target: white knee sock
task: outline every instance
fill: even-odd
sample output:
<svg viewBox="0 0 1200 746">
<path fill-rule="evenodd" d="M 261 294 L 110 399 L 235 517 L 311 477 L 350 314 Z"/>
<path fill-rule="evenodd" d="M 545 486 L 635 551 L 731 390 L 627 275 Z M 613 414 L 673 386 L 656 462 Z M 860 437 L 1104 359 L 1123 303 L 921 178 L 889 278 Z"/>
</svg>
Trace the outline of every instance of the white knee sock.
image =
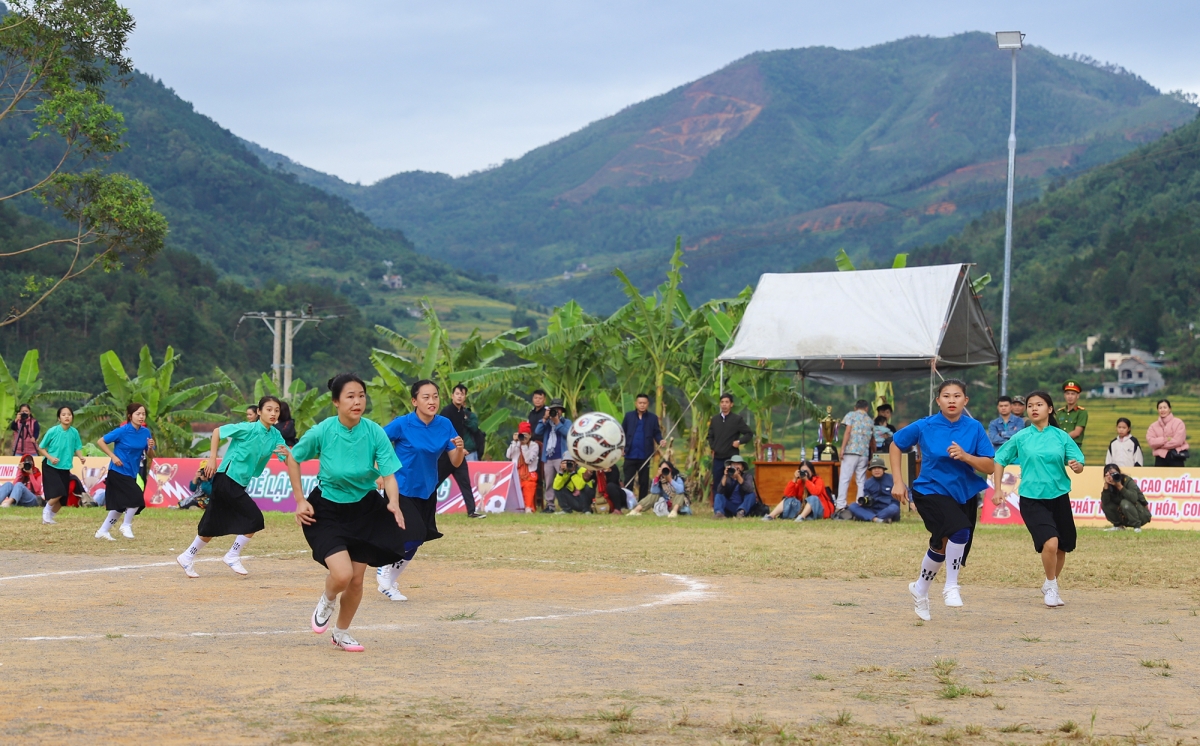
<svg viewBox="0 0 1200 746">
<path fill-rule="evenodd" d="M 53 520 L 54 512 L 50 503 L 47 503 L 43 509 L 43 520 Z"/>
<path fill-rule="evenodd" d="M 405 568 L 408 562 L 403 560 L 383 568 L 384 572 L 380 584 L 381 587 L 388 588 L 392 587 Z"/>
<path fill-rule="evenodd" d="M 250 538 L 243 535 L 238 535 L 227 554 L 225 555 L 226 559 L 238 559 L 242 550 L 250 540 Z"/>
<path fill-rule="evenodd" d="M 138 509 L 136 508 L 128 508 L 125 512 L 124 521 L 124 525 L 131 526 Z"/>
<path fill-rule="evenodd" d="M 922 562 L 920 575 L 916 583 L 916 590 L 919 595 L 927 595 L 930 585 L 945 561 L 945 556 L 940 554 L 935 554 L 932 550 L 928 550 Z"/>
<path fill-rule="evenodd" d="M 949 588 L 958 585 L 958 577 L 963 557 L 966 549 L 966 545 L 948 541 L 945 556 L 947 573 L 945 583 L 945 587 Z"/>
<path fill-rule="evenodd" d="M 189 547 L 183 554 L 192 559 L 197 555 L 199 551 L 205 547 L 207 543 L 201 538 L 197 536 Z"/>
<path fill-rule="evenodd" d="M 116 524 L 120 517 L 121 513 L 118 511 L 110 510 L 100 530 L 101 533 L 109 533 Z"/>
</svg>

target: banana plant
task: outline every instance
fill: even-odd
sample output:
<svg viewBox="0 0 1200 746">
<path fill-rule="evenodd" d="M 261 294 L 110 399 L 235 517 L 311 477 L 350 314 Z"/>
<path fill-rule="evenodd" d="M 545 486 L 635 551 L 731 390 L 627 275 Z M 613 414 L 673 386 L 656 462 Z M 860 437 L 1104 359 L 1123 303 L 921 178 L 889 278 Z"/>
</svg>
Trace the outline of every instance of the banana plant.
<svg viewBox="0 0 1200 746">
<path fill-rule="evenodd" d="M 158 456 L 184 456 L 198 454 L 206 444 L 193 445 L 192 422 L 221 422 L 227 420 L 225 415 L 208 411 L 216 401 L 224 384 L 220 381 L 195 385 L 194 377 L 173 382 L 174 368 L 180 357 L 171 346 L 167 346 L 161 366 L 154 364 L 148 345 L 140 349 L 137 375 L 130 378 L 116 353 L 110 349 L 99 357 L 106 389 L 76 413 L 77 422 L 86 439 L 93 439 L 124 422 L 126 405 L 135 401 L 146 406 L 148 426 L 156 439 Z"/>
<path fill-rule="evenodd" d="M 15 418 L 18 406 L 23 403 L 34 405 L 44 402 L 85 401 L 91 396 L 85 392 L 65 390 L 42 391 L 43 381 L 39 380 L 39 350 L 33 349 L 26 352 L 16 377 L 13 376 L 5 360 L 0 355 L 0 427 L 5 426 Z"/>
</svg>

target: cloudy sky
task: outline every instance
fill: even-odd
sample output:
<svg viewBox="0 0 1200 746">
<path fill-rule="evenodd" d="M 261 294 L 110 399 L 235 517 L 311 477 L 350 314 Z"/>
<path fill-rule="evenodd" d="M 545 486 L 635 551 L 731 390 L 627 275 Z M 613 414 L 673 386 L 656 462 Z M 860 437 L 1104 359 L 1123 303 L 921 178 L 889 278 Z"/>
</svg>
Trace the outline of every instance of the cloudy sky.
<svg viewBox="0 0 1200 746">
<path fill-rule="evenodd" d="M 463 174 L 522 154 L 636 102 L 695 79 L 753 51 L 821 45 L 852 49 L 913 35 L 944 36 L 967 30 L 1022 30 L 1028 42 L 1061 54 L 1077 52 L 1127 67 L 1161 89 L 1200 92 L 1200 3 L 1195 0 L 1007 0 L 1000 2 L 949 0 L 845 0 L 835 3 L 806 0 L 743 0 L 739 2 L 463 0 L 344 0 L 334 3 L 306 0 L 124 0 L 138 20 L 130 51 L 138 68 L 161 79 L 185 99 L 235 133 L 319 170 L 367 184 L 400 171 L 419 169 Z"/>
</svg>

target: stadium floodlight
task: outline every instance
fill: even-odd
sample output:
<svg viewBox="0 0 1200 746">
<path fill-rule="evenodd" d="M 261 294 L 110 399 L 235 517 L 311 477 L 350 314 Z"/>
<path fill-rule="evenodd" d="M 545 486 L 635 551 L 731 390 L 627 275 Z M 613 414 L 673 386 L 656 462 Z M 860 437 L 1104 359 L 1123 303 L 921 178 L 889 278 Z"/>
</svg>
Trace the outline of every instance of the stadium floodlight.
<svg viewBox="0 0 1200 746">
<path fill-rule="evenodd" d="M 1014 189 L 1016 139 L 1015 131 L 1016 115 L 1016 52 L 1023 48 L 1024 34 L 1018 31 L 995 32 L 999 50 L 1010 50 L 1012 75 L 1010 124 L 1010 132 L 1008 140 L 1008 160 L 1003 290 L 1002 303 L 1000 382 L 1000 394 L 1007 394 L 1009 350 L 1009 320 L 1012 247 L 1012 232 Z"/>
<path fill-rule="evenodd" d="M 1025 35 L 1018 31 L 1008 31 L 1004 32 L 996 32 L 996 38 L 999 49 L 1004 50 L 1008 49 L 1013 50 L 1018 50 L 1023 48 L 1023 39 Z"/>
</svg>

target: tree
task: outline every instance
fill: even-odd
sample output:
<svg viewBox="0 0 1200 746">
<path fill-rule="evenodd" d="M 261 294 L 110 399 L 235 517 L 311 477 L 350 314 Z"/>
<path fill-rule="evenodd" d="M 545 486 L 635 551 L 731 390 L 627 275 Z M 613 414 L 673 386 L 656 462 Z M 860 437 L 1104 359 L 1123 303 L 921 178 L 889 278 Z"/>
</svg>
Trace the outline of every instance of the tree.
<svg viewBox="0 0 1200 746">
<path fill-rule="evenodd" d="M 52 254 L 53 261 L 43 265 L 51 275 L 28 274 L 23 291 L 7 312 L 0 313 L 0 326 L 11 324 L 28 314 L 64 283 L 99 265 L 111 272 L 127 260 L 141 268 L 162 249 L 167 230 L 167 220 L 155 210 L 149 190 L 138 181 L 120 173 L 106 173 L 97 168 L 72 171 L 90 159 L 108 157 L 122 149 L 123 117 L 105 102 L 105 85 L 133 73 L 132 61 L 125 56 L 126 41 L 135 24 L 128 11 L 112 0 L 10 0 L 11 10 L 0 17 L 0 124 L 28 129 L 31 149 L 45 138 L 61 143 L 61 155 L 49 172 L 34 176 L 32 182 L 0 197 L 0 204 L 29 195 L 55 209 L 71 227 L 67 234 L 0 255 L 4 259 L 39 252 Z"/>
<path fill-rule="evenodd" d="M 322 392 L 317 388 L 309 388 L 302 379 L 297 378 L 293 380 L 286 398 L 296 429 L 297 437 L 302 434 L 331 413 L 331 392 Z M 236 382 L 221 369 L 217 368 L 215 372 L 222 388 L 229 392 L 220 396 L 220 403 L 229 412 L 244 411 L 247 407 L 257 404 L 266 394 L 284 399 L 280 388 L 268 373 L 264 373 L 255 380 L 252 393 L 248 396 L 242 393 Z"/>
<path fill-rule="evenodd" d="M 39 378 L 39 352 L 35 349 L 26 352 L 16 378 L 12 375 L 5 360 L 0 355 L 0 427 L 6 427 L 15 417 L 18 407 L 23 403 L 34 405 L 40 402 L 55 401 L 85 401 L 90 395 L 84 392 L 62 390 L 41 392 L 42 382 Z"/>
<path fill-rule="evenodd" d="M 192 421 L 219 422 L 226 420 L 226 415 L 206 411 L 215 403 L 224 384 L 220 381 L 194 385 L 195 378 L 186 378 L 177 382 L 172 381 L 175 366 L 180 358 L 169 345 L 166 349 L 163 364 L 155 366 L 148 346 L 143 346 L 140 352 L 137 376 L 130 378 L 115 351 L 109 351 L 101 355 L 100 362 L 107 390 L 95 398 L 77 412 L 77 421 L 86 439 L 93 439 L 124 421 L 127 404 L 138 401 L 147 408 L 147 424 L 156 439 L 158 456 L 183 456 L 202 452 L 207 446 L 203 443 L 193 446 Z"/>
</svg>

